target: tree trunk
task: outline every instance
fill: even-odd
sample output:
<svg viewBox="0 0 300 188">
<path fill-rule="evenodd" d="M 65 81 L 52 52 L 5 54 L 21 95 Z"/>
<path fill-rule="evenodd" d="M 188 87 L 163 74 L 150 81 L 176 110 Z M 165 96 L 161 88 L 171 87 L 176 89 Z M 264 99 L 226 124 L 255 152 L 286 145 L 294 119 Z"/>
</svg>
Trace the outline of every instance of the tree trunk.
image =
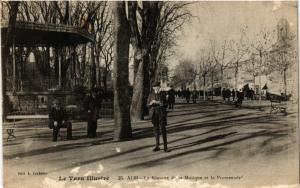
<svg viewBox="0 0 300 188">
<path fill-rule="evenodd" d="M 113 11 L 115 20 L 114 29 L 115 29 L 114 36 L 115 41 L 114 50 L 114 59 L 113 66 L 114 64 L 113 72 L 114 80 L 113 78 L 114 92 L 114 119 L 115 123 L 114 132 L 114 140 L 117 141 L 124 140 L 128 139 L 132 137 L 132 131 L 130 119 L 130 109 L 129 82 L 128 78 L 129 72 L 128 66 L 129 62 L 129 51 L 130 35 L 129 24 L 126 18 L 125 2 L 113 2 Z"/>
<path fill-rule="evenodd" d="M 259 71 L 260 71 L 259 74 L 259 91 L 258 89 L 259 93 L 259 104 L 261 104 L 261 100 L 262 98 L 261 93 L 262 95 L 261 88 L 262 88 L 261 81 L 262 69 L 261 71 L 262 67 L 262 52 L 259 52 L 260 56 L 260 60 Z"/>
<path fill-rule="evenodd" d="M 287 94 L 287 85 L 286 72 L 287 69 L 285 67 L 283 71 L 284 87 L 284 91 L 285 97 Z"/>
<path fill-rule="evenodd" d="M 76 78 L 77 80 L 76 75 L 76 71 L 77 73 L 76 66 L 77 59 L 76 54 L 76 46 L 73 47 L 72 56 L 72 65 L 73 69 L 71 73 L 72 73 L 72 78 L 73 90 L 76 86 Z"/>
<path fill-rule="evenodd" d="M 90 82 L 90 88 L 91 88 L 95 87 L 96 83 L 96 68 L 95 59 L 94 50 L 95 46 L 93 42 L 91 45 L 91 73 L 90 77 L 91 75 Z"/>
<path fill-rule="evenodd" d="M 103 85 L 104 91 L 106 94 L 107 90 L 107 74 L 106 72 L 103 76 Z"/>
<path fill-rule="evenodd" d="M 223 79 L 223 70 L 221 67 L 221 73 L 220 77 L 221 83 L 221 96 L 223 96 L 223 87 L 224 89 L 223 82 L 224 82 Z"/>
<path fill-rule="evenodd" d="M 151 85 L 150 80 L 149 67 L 150 63 L 149 54 L 151 53 L 147 53 L 147 56 L 144 56 L 144 61 L 143 59 L 144 65 L 144 86 L 142 106 L 142 119 L 144 119 L 144 116 L 148 115 L 148 113 L 147 100 L 150 94 L 150 89 Z"/>
<path fill-rule="evenodd" d="M 82 50 L 82 57 L 81 61 L 79 65 L 80 65 L 79 71 L 80 79 L 79 77 L 80 83 L 81 84 L 79 85 L 84 86 L 85 79 L 86 59 L 86 44 L 84 44 Z"/>
<path fill-rule="evenodd" d="M 256 76 L 254 74 L 253 76 L 253 81 L 254 87 L 253 85 L 254 89 L 253 87 L 254 91 L 254 95 L 255 93 L 256 88 L 255 90 L 256 87 L 255 84 L 256 84 L 255 80 Z"/>
<path fill-rule="evenodd" d="M 3 95 L 2 108 L 3 109 L 2 114 L 3 120 L 5 120 L 6 115 L 8 112 L 8 108 L 7 110 L 8 104 L 8 99 L 6 96 L 6 66 L 8 62 L 9 53 L 9 49 L 12 43 L 15 30 L 15 26 L 18 9 L 19 3 L 18 1 L 12 1 L 8 3 L 10 3 L 11 7 L 9 14 L 9 19 L 7 33 L 5 37 L 3 43 L 4 41 L 1 51 L 2 49 L 2 55 L 1 53 L 2 59 L 2 97 Z"/>
<path fill-rule="evenodd" d="M 101 78 L 102 77 L 101 70 L 100 62 L 99 60 L 98 71 L 98 82 L 97 80 L 99 87 L 102 87 Z"/>
<path fill-rule="evenodd" d="M 134 121 L 143 119 L 143 109 L 144 87 L 144 64 L 143 57 L 142 42 L 141 35 L 138 28 L 137 17 L 136 13 L 137 9 L 137 2 L 131 1 L 132 2 L 128 2 L 128 17 L 130 25 L 131 33 L 131 43 L 133 48 L 134 54 L 134 69 L 133 90 L 133 94 L 131 103 L 131 107 L 130 111 L 132 120 Z M 141 28 L 144 29 L 146 28 Z"/>
<path fill-rule="evenodd" d="M 99 69 L 100 71 L 100 63 L 99 52 L 95 47 L 95 55 L 96 53 L 95 58 L 95 84 L 97 87 L 101 87 L 101 75 Z"/>
<path fill-rule="evenodd" d="M 213 99 L 214 93 L 214 89 L 213 86 L 214 84 L 213 77 L 214 79 L 213 74 L 212 72 L 211 75 L 212 73 L 211 77 L 212 91 L 212 101 Z"/>
<path fill-rule="evenodd" d="M 131 107 L 130 111 L 132 120 L 134 121 L 143 119 L 143 107 L 144 89 L 144 75 L 144 61 L 140 61 L 136 74 L 133 87 L 133 94 L 132 98 Z"/>
<path fill-rule="evenodd" d="M 238 83 L 238 70 L 239 64 L 240 63 L 236 62 L 235 73 L 235 98 L 237 98 L 237 97 L 238 85 L 237 87 Z"/>
<path fill-rule="evenodd" d="M 206 100 L 206 78 L 207 77 L 203 76 L 203 100 Z"/>
<path fill-rule="evenodd" d="M 149 58 L 151 53 L 150 49 L 153 43 L 154 35 L 156 31 L 157 20 L 159 17 L 158 2 L 143 2 L 143 8 L 142 21 L 141 32 L 139 32 L 138 28 L 136 12 L 137 8 L 137 2 L 129 2 L 128 15 L 130 23 L 130 27 L 132 32 L 132 42 L 134 53 L 134 78 L 133 93 L 131 107 L 131 116 L 132 120 L 142 120 L 147 113 L 147 109 L 146 102 L 150 92 L 150 85 L 149 64 L 151 63 Z"/>
</svg>

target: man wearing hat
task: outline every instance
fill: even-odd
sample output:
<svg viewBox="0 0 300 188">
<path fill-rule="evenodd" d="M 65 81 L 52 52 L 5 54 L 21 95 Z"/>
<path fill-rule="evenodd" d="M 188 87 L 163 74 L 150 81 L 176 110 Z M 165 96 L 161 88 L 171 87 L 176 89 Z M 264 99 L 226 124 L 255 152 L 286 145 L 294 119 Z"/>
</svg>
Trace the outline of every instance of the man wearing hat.
<svg viewBox="0 0 300 188">
<path fill-rule="evenodd" d="M 167 135 L 166 131 L 167 119 L 167 113 L 166 109 L 167 105 L 166 104 L 160 88 L 160 83 L 156 82 L 158 83 L 155 83 L 150 94 L 148 98 L 147 104 L 149 108 L 149 117 L 151 118 L 153 126 L 154 126 L 154 132 L 156 143 L 155 148 L 152 150 L 155 152 L 160 150 L 159 144 L 160 135 L 160 131 L 161 131 L 163 139 L 164 147 L 164 151 L 167 152 L 169 151 L 167 147 Z"/>
<path fill-rule="evenodd" d="M 49 115 L 49 128 L 52 129 L 53 129 L 53 141 L 57 141 L 57 138 L 60 128 L 67 128 L 67 139 L 72 139 L 72 126 L 71 122 L 68 122 L 67 119 L 67 115 L 65 111 L 61 106 L 58 100 L 56 99 L 54 99 L 52 105 Z"/>
<path fill-rule="evenodd" d="M 101 100 L 100 96 L 97 95 L 97 90 L 96 88 L 92 88 L 90 94 L 85 98 L 84 103 L 85 108 L 86 112 L 87 124 L 87 137 L 90 138 L 94 138 L 98 135 L 96 135 L 97 127 L 97 121 L 99 113 L 99 109 L 101 104 Z"/>
</svg>

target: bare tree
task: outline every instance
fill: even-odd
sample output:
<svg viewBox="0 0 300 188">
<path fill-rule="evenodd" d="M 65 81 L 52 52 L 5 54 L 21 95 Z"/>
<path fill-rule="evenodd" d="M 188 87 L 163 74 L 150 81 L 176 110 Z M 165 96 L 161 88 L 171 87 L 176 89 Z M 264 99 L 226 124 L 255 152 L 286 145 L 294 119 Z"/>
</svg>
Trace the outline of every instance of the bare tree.
<svg viewBox="0 0 300 188">
<path fill-rule="evenodd" d="M 217 46 L 216 41 L 212 40 L 210 40 L 211 42 L 212 57 L 214 60 L 216 64 L 216 68 L 218 67 L 219 69 L 221 85 L 221 96 L 222 94 L 222 90 L 224 83 L 224 71 L 228 68 L 229 64 L 230 63 L 228 54 L 229 48 L 229 44 L 227 40 L 224 40 L 220 46 Z"/>
<path fill-rule="evenodd" d="M 286 19 L 282 18 L 279 22 L 277 26 L 277 40 L 273 47 L 271 51 L 270 59 L 274 62 L 276 63 L 275 68 L 281 73 L 283 77 L 284 87 L 284 93 L 286 96 L 287 92 L 287 71 L 297 59 L 296 41 L 296 35 L 291 32 L 290 30 L 288 21 Z"/>
<path fill-rule="evenodd" d="M 95 32 L 96 40 L 95 44 L 93 45 L 91 50 L 94 51 L 93 56 L 94 56 L 92 62 L 91 83 L 94 86 L 101 86 L 101 61 L 103 57 L 102 55 L 104 51 L 107 51 L 106 47 L 107 48 L 112 48 L 112 44 L 108 44 L 112 39 L 112 16 L 111 11 L 109 7 L 109 2 L 102 1 L 100 2 L 96 2 L 99 3 L 93 6 L 98 6 L 98 8 L 91 20 L 92 24 L 93 31 Z M 104 63 L 107 64 L 107 62 Z"/>
<path fill-rule="evenodd" d="M 268 65 L 267 64 L 268 60 L 267 62 L 268 55 L 271 49 L 274 42 L 272 40 L 274 37 L 273 33 L 269 31 L 265 28 L 263 27 L 257 35 L 256 33 L 255 39 L 252 41 L 251 45 L 253 53 L 252 54 L 258 57 L 258 61 L 255 61 L 255 58 L 254 61 L 251 63 L 257 63 L 257 70 L 260 71 L 256 73 L 259 77 L 259 86 L 258 90 L 259 94 L 259 102 L 261 102 L 261 92 L 262 86 L 261 81 L 261 77 L 263 73 L 263 68 Z M 255 70 L 255 66 L 254 64 L 254 68 Z"/>
<path fill-rule="evenodd" d="M 8 27 L 6 35 L 4 39 L 4 47 L 2 50 L 1 56 L 2 60 L 2 92 L 3 100 L 2 105 L 3 113 L 3 120 L 5 120 L 7 112 L 7 107 L 6 88 L 6 66 L 8 62 L 9 50 L 10 46 L 11 47 L 15 30 L 15 26 L 18 10 L 19 6 L 19 2 L 17 1 L 12 1 L 8 3 L 10 8 L 9 10 L 9 14 Z"/>
<path fill-rule="evenodd" d="M 256 55 L 255 57 L 255 54 L 251 54 L 249 59 L 245 61 L 245 63 L 246 65 L 244 69 L 246 73 L 250 74 L 253 78 L 252 77 L 254 86 L 255 88 L 256 83 L 255 81 L 257 76 L 258 76 L 260 70 L 259 69 L 257 63 L 258 59 Z"/>
<path fill-rule="evenodd" d="M 230 66 L 234 68 L 235 86 L 235 90 L 236 92 L 238 88 L 239 70 L 241 66 L 241 63 L 245 61 L 249 52 L 249 45 L 248 47 L 249 40 L 246 34 L 247 26 L 241 29 L 241 33 L 240 37 L 236 40 L 231 40 L 230 43 L 230 47 L 229 47 L 231 54 L 232 58 L 230 61 Z"/>
<path fill-rule="evenodd" d="M 178 65 L 176 65 L 172 79 L 172 82 L 174 86 L 180 87 L 183 89 L 187 88 L 189 85 L 194 83 L 197 75 L 197 72 L 196 67 L 192 60 L 186 59 L 182 60 L 181 60 Z"/>
<path fill-rule="evenodd" d="M 215 79 L 217 76 L 218 71 L 217 70 L 218 66 L 217 68 L 218 65 L 216 61 L 211 58 L 213 60 L 206 62 L 208 63 L 208 67 L 209 73 L 211 80 L 211 93 L 212 99 L 213 101 L 214 91 L 214 83 Z"/>
<path fill-rule="evenodd" d="M 201 50 L 200 53 L 200 59 L 198 60 L 199 64 L 199 71 L 198 76 L 199 74 L 199 79 L 200 81 L 203 80 L 203 85 L 202 83 L 203 89 L 203 100 L 206 100 L 207 82 L 207 77 L 210 71 L 210 65 L 213 60 L 211 54 L 210 54 L 206 51 L 205 50 Z"/>
<path fill-rule="evenodd" d="M 133 94 L 131 108 L 131 115 L 133 120 L 143 119 L 147 109 L 146 104 L 147 98 L 149 94 L 150 88 L 149 71 L 148 71 L 150 63 L 150 51 L 153 44 L 154 38 L 156 32 L 158 19 L 159 19 L 159 2 L 147 2 L 143 1 L 142 4 L 142 8 L 138 6 L 137 2 L 128 2 L 128 6 L 129 18 L 131 29 L 131 39 L 134 52 L 134 77 Z M 141 27 L 138 26 L 137 10 L 142 20 Z"/>
<path fill-rule="evenodd" d="M 187 7 L 194 3 L 186 2 L 160 2 L 160 18 L 158 22 L 157 28 L 153 44 L 151 50 L 151 58 L 152 60 L 150 66 L 150 82 L 152 83 L 157 80 L 157 74 L 159 71 L 159 66 L 163 67 L 163 65 L 170 56 L 174 55 L 173 48 L 177 46 L 178 33 L 182 28 L 184 24 L 187 24 L 192 16 L 190 12 Z"/>
<path fill-rule="evenodd" d="M 130 35 L 130 28 L 129 23 L 126 17 L 125 2 L 113 2 L 114 26 L 115 31 L 114 34 L 114 39 L 115 43 L 114 50 L 114 67 L 113 72 L 114 80 L 113 78 L 114 92 L 114 117 L 115 123 L 114 136 L 114 140 L 118 141 L 128 139 L 132 137 L 132 133 L 130 117 L 129 82 L 128 78 L 129 72 L 128 68 Z"/>
<path fill-rule="evenodd" d="M 129 2 L 129 17 L 132 35 L 131 41 L 134 52 L 134 76 L 133 97 L 131 110 L 133 119 L 143 119 L 143 117 L 146 113 L 146 101 L 148 97 L 151 86 L 158 79 L 159 69 L 166 60 L 172 53 L 171 49 L 175 44 L 177 31 L 180 30 L 185 21 L 190 17 L 190 13 L 184 8 L 190 3 L 174 2 L 142 2 L 142 7 L 138 6 L 138 2 Z M 141 21 L 139 23 L 138 19 L 139 17 Z"/>
</svg>

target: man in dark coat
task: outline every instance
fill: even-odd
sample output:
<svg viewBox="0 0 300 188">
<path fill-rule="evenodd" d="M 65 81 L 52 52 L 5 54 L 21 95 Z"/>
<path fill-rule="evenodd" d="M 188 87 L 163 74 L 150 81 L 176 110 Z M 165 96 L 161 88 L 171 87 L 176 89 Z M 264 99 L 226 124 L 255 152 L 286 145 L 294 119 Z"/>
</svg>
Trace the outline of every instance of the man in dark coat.
<svg viewBox="0 0 300 188">
<path fill-rule="evenodd" d="M 237 91 L 237 101 L 235 103 L 236 108 L 237 107 L 241 107 L 242 103 L 244 99 L 244 92 L 240 89 L 241 90 Z"/>
<path fill-rule="evenodd" d="M 167 135 L 166 131 L 167 119 L 167 112 L 166 108 L 167 106 L 165 103 L 164 99 L 163 94 L 160 90 L 160 86 L 157 82 L 152 89 L 153 89 L 151 93 L 148 98 L 147 104 L 149 108 L 149 116 L 152 121 L 152 123 L 154 127 L 154 132 L 156 143 L 155 148 L 152 150 L 155 152 L 160 150 L 160 146 L 159 148 L 160 142 L 159 143 L 160 136 L 160 130 L 163 138 L 164 147 L 164 151 L 167 152 L 169 151 L 167 145 Z"/>
<path fill-rule="evenodd" d="M 192 92 L 192 99 L 193 103 L 196 103 L 197 99 L 198 95 L 197 97 L 197 92 L 195 88 Z"/>
<path fill-rule="evenodd" d="M 232 89 L 231 94 L 233 101 L 235 100 L 235 91 L 236 90 Z"/>
<path fill-rule="evenodd" d="M 191 93 L 188 87 L 185 93 L 185 97 L 188 104 L 190 101 Z"/>
<path fill-rule="evenodd" d="M 52 129 L 53 129 L 53 141 L 57 141 L 57 138 L 60 128 L 67 128 L 67 139 L 72 139 L 72 126 L 71 122 L 68 122 L 67 119 L 67 115 L 65 111 L 61 106 L 58 100 L 55 99 L 51 108 L 49 115 L 49 128 Z"/>
<path fill-rule="evenodd" d="M 224 103 L 226 101 L 227 91 L 226 92 L 225 88 L 222 89 L 222 95 Z"/>
<path fill-rule="evenodd" d="M 96 135 L 97 127 L 97 121 L 99 114 L 99 109 L 101 105 L 101 96 L 99 95 L 97 95 L 97 91 L 96 88 L 92 88 L 90 93 L 91 94 L 87 96 L 84 101 L 84 107 L 86 112 L 87 126 L 87 137 L 90 138 L 94 138 L 98 135 Z"/>
<path fill-rule="evenodd" d="M 250 92 L 250 99 L 253 100 L 254 100 L 254 91 L 251 87 Z"/>
</svg>

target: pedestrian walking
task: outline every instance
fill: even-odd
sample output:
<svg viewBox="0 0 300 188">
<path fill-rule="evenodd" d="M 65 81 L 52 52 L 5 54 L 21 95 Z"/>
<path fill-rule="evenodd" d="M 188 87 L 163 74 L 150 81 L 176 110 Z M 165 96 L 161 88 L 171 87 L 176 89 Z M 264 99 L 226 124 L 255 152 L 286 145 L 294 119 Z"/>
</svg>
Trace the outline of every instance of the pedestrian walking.
<svg viewBox="0 0 300 188">
<path fill-rule="evenodd" d="M 61 128 L 67 128 L 67 140 L 72 139 L 72 123 L 67 121 L 68 119 L 67 115 L 63 107 L 62 107 L 57 99 L 56 98 L 53 102 L 49 115 L 49 128 L 52 129 L 53 129 L 53 135 L 52 139 L 54 142 L 58 140 L 57 139 L 59 132 Z"/>
<path fill-rule="evenodd" d="M 226 102 L 227 92 L 224 87 L 222 90 L 222 93 L 223 101 Z"/>
<path fill-rule="evenodd" d="M 244 99 L 244 92 L 240 89 L 241 90 L 237 91 L 237 99 L 235 103 L 236 108 L 237 107 L 241 107 L 242 103 Z"/>
<path fill-rule="evenodd" d="M 193 103 L 196 103 L 197 97 L 197 92 L 195 88 L 192 92 L 192 99 Z"/>
<path fill-rule="evenodd" d="M 231 94 L 233 101 L 235 101 L 235 91 L 236 90 L 232 89 Z"/>
<path fill-rule="evenodd" d="M 250 99 L 253 100 L 254 100 L 254 91 L 251 87 L 250 92 Z"/>
<path fill-rule="evenodd" d="M 102 100 L 102 96 L 97 93 L 97 89 L 96 88 L 92 88 L 89 95 L 88 94 L 84 101 L 84 107 L 86 112 L 87 126 L 87 137 L 90 138 L 94 138 L 98 135 L 96 135 L 97 129 L 97 120 L 99 117 L 99 109 L 101 105 Z"/>
<path fill-rule="evenodd" d="M 174 91 L 173 86 L 171 86 L 171 88 L 168 92 L 168 108 L 173 110 L 174 109 L 175 101 L 175 89 Z"/>
<path fill-rule="evenodd" d="M 189 104 L 191 95 L 191 91 L 190 93 L 189 88 L 187 88 L 185 92 L 185 97 L 188 104 Z"/>
<path fill-rule="evenodd" d="M 167 112 L 166 108 L 167 106 L 164 101 L 163 94 L 160 90 L 160 84 L 156 83 L 152 89 L 151 93 L 149 96 L 147 103 L 149 110 L 149 116 L 152 122 L 154 128 L 155 144 L 155 148 L 152 150 L 155 152 L 160 150 L 160 146 L 159 148 L 160 142 L 160 132 L 161 132 L 163 140 L 164 147 L 164 151 L 167 152 L 169 151 L 167 145 L 167 134 L 166 130 L 167 120 Z"/>
<path fill-rule="evenodd" d="M 225 101 L 227 98 L 227 102 L 230 102 L 230 98 L 231 94 L 230 89 L 226 89 L 225 92 Z"/>
</svg>

